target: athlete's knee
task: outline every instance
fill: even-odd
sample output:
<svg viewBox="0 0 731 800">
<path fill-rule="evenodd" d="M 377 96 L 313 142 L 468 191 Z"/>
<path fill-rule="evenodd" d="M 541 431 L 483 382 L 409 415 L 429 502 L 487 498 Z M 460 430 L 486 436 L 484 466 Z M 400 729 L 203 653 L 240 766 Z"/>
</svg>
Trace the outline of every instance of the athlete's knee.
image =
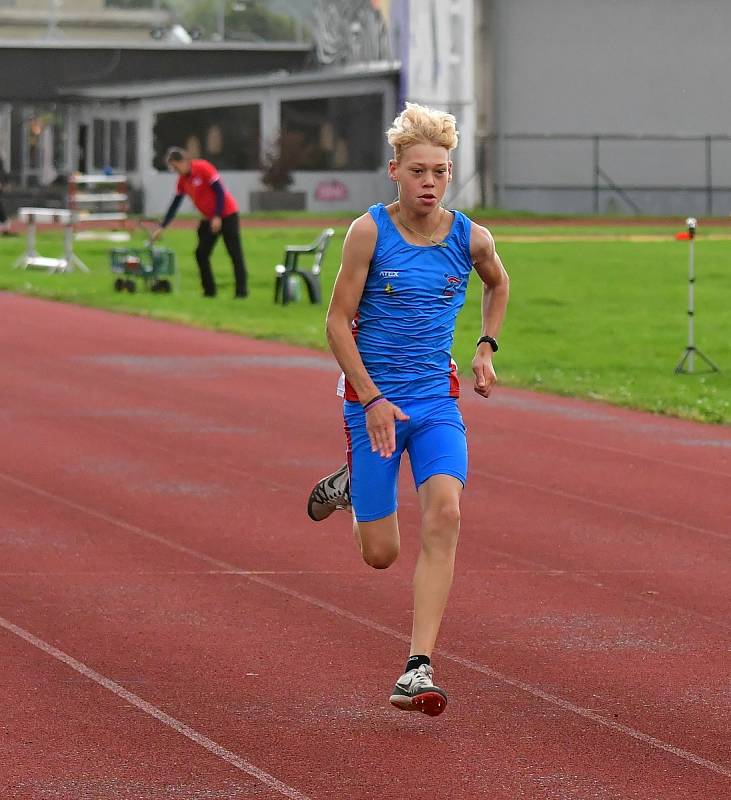
<svg viewBox="0 0 731 800">
<path fill-rule="evenodd" d="M 452 557 L 456 549 L 459 536 L 460 524 L 459 504 L 441 503 L 425 512 L 422 522 L 421 541 L 422 552 L 441 557 Z"/>
<path fill-rule="evenodd" d="M 370 566 L 376 569 L 386 569 L 395 561 L 399 554 L 399 548 L 398 544 L 386 542 L 380 543 L 368 543 L 364 542 L 362 548 L 362 553 L 364 561 Z"/>
<path fill-rule="evenodd" d="M 461 516 L 459 504 L 457 500 L 449 499 L 444 499 L 436 502 L 424 512 L 424 520 L 425 526 L 432 530 L 439 531 L 458 531 L 460 526 Z"/>
</svg>

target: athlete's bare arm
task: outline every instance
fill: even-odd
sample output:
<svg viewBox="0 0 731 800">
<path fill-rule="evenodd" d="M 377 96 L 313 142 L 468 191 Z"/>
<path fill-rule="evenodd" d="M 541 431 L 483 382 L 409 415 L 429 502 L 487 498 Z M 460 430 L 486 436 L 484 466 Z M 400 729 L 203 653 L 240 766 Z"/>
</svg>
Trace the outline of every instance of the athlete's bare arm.
<svg viewBox="0 0 731 800">
<path fill-rule="evenodd" d="M 368 375 L 354 341 L 351 326 L 360 302 L 377 238 L 377 227 L 370 214 L 364 214 L 351 224 L 343 245 L 341 265 L 336 279 L 327 315 L 326 331 L 330 347 L 349 382 L 363 403 L 376 396 L 379 390 Z"/>
<path fill-rule="evenodd" d="M 509 295 L 509 277 L 497 253 L 492 235 L 486 228 L 473 223 L 470 244 L 470 252 L 475 270 L 483 283 L 482 306 L 482 335 L 488 335 L 497 339 L 506 311 Z M 492 361 L 493 351 L 489 343 L 484 343 L 478 346 L 472 362 L 472 367 L 475 377 L 474 391 L 487 398 L 497 380 Z"/>
<path fill-rule="evenodd" d="M 346 236 L 343 248 L 341 265 L 335 283 L 327 317 L 326 329 L 329 345 L 346 378 L 357 394 L 361 403 L 365 403 L 381 393 L 366 370 L 353 338 L 351 326 L 360 302 L 377 239 L 377 226 L 370 214 L 366 213 L 353 222 Z M 395 449 L 395 420 L 408 418 L 396 406 L 389 402 L 379 404 L 367 413 L 367 428 L 373 450 L 388 458 Z"/>
</svg>

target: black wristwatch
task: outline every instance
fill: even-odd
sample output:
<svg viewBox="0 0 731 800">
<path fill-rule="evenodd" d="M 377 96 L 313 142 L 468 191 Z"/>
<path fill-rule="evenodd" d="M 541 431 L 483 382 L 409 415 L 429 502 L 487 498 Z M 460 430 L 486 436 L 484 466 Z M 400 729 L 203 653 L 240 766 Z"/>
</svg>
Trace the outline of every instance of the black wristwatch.
<svg viewBox="0 0 731 800">
<path fill-rule="evenodd" d="M 497 352 L 499 348 L 498 343 L 496 339 L 488 335 L 483 335 L 485 336 L 480 337 L 477 342 L 477 346 L 483 343 L 489 343 L 493 351 L 493 352 Z"/>
</svg>

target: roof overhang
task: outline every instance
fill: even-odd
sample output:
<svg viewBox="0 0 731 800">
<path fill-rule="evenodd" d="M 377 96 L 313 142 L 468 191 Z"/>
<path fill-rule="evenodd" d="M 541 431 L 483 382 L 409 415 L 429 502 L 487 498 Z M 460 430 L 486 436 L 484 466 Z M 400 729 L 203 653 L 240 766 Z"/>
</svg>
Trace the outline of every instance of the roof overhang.
<svg viewBox="0 0 731 800">
<path fill-rule="evenodd" d="M 159 41 L 115 40 L 103 42 L 83 39 L 69 39 L 65 38 L 55 39 L 38 39 L 34 40 L 0 39 L 0 50 L 51 50 L 55 49 L 72 50 L 104 50 L 113 51 L 117 50 L 132 51 L 138 50 L 175 51 L 239 51 L 262 52 L 310 52 L 313 44 L 305 42 L 236 42 L 229 41 L 219 42 L 195 41 L 189 44 L 172 41 Z"/>
<path fill-rule="evenodd" d="M 392 77 L 399 74 L 402 65 L 397 61 L 373 62 L 295 72 L 281 70 L 258 75 L 186 79 L 151 82 L 136 82 L 102 86 L 62 88 L 58 91 L 61 96 L 72 96 L 76 98 L 100 101 L 128 101 L 163 98 L 184 95 L 201 94 L 213 92 L 245 90 L 297 85 Z"/>
</svg>

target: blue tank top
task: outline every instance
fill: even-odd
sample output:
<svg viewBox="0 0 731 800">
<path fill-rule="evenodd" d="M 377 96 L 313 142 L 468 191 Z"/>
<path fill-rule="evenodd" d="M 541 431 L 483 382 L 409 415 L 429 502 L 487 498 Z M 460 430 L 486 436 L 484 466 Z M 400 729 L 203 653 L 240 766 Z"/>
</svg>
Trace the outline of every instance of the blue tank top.
<svg viewBox="0 0 731 800">
<path fill-rule="evenodd" d="M 471 220 L 455 210 L 452 226 L 443 246 L 418 246 L 406 241 L 396 227 L 384 205 L 379 203 L 368 209 L 378 228 L 377 241 L 353 328 L 353 335 L 367 371 L 382 393 L 392 401 L 460 395 L 456 365 L 451 356 L 457 314 L 464 304 L 467 285 L 472 268 L 470 252 Z M 345 380 L 345 399 L 358 401 L 357 395 Z"/>
</svg>

